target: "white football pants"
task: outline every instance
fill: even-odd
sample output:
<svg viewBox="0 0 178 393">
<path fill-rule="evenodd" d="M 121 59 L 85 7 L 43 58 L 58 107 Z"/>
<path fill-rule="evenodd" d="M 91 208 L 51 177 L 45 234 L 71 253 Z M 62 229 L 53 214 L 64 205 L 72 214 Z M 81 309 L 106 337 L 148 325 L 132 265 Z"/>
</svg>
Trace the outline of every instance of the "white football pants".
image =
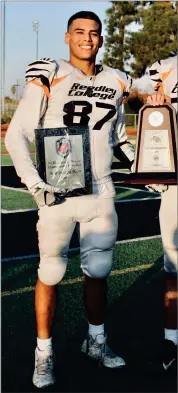
<svg viewBox="0 0 178 393">
<path fill-rule="evenodd" d="M 81 268 L 85 274 L 93 278 L 104 278 L 110 273 L 112 266 L 112 261 L 113 247 L 117 237 L 118 221 L 113 198 L 99 198 L 93 195 L 89 198 L 85 196 L 67 198 L 64 202 L 58 205 L 41 207 L 39 211 L 39 219 L 37 226 L 39 243 L 40 259 L 38 274 L 40 281 L 47 285 L 54 285 L 60 282 L 64 276 L 68 261 L 68 253 L 70 241 L 77 222 L 80 224 L 80 238 Z"/>
<path fill-rule="evenodd" d="M 177 185 L 168 186 L 168 190 L 162 193 L 161 205 L 159 214 L 160 222 L 160 226 L 163 245 L 164 251 L 164 268 L 167 272 L 176 274 L 178 270 L 178 231 L 177 202 L 178 204 L 177 197 Z"/>
</svg>

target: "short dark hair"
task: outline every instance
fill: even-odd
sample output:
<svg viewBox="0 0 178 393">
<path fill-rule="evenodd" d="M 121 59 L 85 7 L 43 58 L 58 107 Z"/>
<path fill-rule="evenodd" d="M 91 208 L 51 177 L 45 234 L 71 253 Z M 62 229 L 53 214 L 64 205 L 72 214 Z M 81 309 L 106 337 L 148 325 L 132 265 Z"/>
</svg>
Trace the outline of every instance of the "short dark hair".
<svg viewBox="0 0 178 393">
<path fill-rule="evenodd" d="M 69 31 L 69 28 L 73 21 L 80 18 L 81 19 L 87 19 L 96 21 L 99 25 L 99 35 L 101 35 L 102 29 L 102 24 L 100 19 L 94 12 L 90 11 L 80 11 L 71 16 L 68 21 L 67 27 L 67 31 Z"/>
</svg>

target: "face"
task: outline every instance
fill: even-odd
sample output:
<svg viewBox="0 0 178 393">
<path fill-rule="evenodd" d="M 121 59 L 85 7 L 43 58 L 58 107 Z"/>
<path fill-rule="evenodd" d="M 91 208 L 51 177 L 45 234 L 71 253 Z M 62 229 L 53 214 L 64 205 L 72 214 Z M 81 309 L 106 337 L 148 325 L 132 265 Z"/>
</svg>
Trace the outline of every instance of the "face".
<svg viewBox="0 0 178 393">
<path fill-rule="evenodd" d="M 69 32 L 65 33 L 65 42 L 69 45 L 70 51 L 70 55 L 78 59 L 83 60 L 94 60 L 97 54 L 103 43 L 103 38 L 99 34 L 99 27 L 98 23 L 92 20 L 86 19 L 77 19 L 72 22 L 69 28 Z"/>
</svg>

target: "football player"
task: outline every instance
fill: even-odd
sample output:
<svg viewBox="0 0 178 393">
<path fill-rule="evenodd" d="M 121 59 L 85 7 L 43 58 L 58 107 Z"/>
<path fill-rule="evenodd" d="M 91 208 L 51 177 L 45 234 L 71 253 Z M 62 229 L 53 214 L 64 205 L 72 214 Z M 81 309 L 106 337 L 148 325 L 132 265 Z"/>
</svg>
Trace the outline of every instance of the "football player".
<svg viewBox="0 0 178 393">
<path fill-rule="evenodd" d="M 163 346 L 160 351 L 160 364 L 163 370 L 167 370 L 175 364 L 177 355 L 178 334 L 177 325 L 177 300 L 178 294 L 177 290 L 178 254 L 178 238 L 177 215 L 177 185 L 169 185 L 168 187 L 164 186 L 163 192 L 161 194 L 161 203 L 159 215 L 161 233 L 164 251 L 165 288 L 164 295 L 165 323 Z M 166 102 L 171 103 L 177 111 L 178 90 L 177 65 L 177 53 L 172 53 L 169 58 L 158 61 L 152 65 L 149 71 L 150 80 L 154 89 L 157 93 L 148 97 L 147 102 L 152 105 L 162 105 Z M 158 191 L 161 189 L 158 185 Z M 155 189 L 155 185 L 153 185 L 153 189 Z"/>
<path fill-rule="evenodd" d="M 82 346 L 82 351 L 96 360 L 105 367 L 116 368 L 124 366 L 125 362 L 121 357 L 113 353 L 107 345 L 107 339 L 104 327 L 104 316 L 106 303 L 107 283 L 106 279 L 111 270 L 113 249 L 117 235 L 118 222 L 114 204 L 115 191 L 111 178 L 111 166 L 114 153 L 117 158 L 122 157 L 130 169 L 134 160 L 134 148 L 129 142 L 126 135 L 122 102 L 127 95 L 131 85 L 131 80 L 126 74 L 117 69 L 95 64 L 96 55 L 104 42 L 101 33 L 102 25 L 100 20 L 94 12 L 82 11 L 69 18 L 65 41 L 69 46 L 69 61 L 63 60 L 56 61 L 46 58 L 32 62 L 26 69 L 26 86 L 21 100 L 7 131 L 5 142 L 8 151 L 12 159 L 18 175 L 27 186 L 37 203 L 39 210 L 39 218 L 37 226 L 39 242 L 40 260 L 35 295 L 35 303 L 37 326 L 37 346 L 35 352 L 35 368 L 33 376 L 33 384 L 39 388 L 53 384 L 55 379 L 51 331 L 56 304 L 56 286 L 64 277 L 68 260 L 67 256 L 70 242 L 76 223 L 80 224 L 81 267 L 84 274 L 84 298 L 89 326 L 87 336 Z M 55 203 L 54 193 L 61 191 L 42 181 L 31 159 L 29 151 L 29 141 L 34 141 L 34 130 L 38 125 L 42 128 L 47 128 L 88 125 L 90 138 L 92 174 L 93 178 L 93 193 L 89 195 L 65 198 L 61 203 Z M 44 197 L 47 191 L 47 197 L 54 199 L 53 207 L 48 205 Z"/>
</svg>

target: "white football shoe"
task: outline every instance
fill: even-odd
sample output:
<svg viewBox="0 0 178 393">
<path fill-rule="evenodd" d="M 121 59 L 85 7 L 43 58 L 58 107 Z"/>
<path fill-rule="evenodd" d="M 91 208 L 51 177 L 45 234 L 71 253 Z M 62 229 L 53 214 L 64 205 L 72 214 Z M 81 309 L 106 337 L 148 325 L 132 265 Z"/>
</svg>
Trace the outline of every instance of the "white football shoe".
<svg viewBox="0 0 178 393">
<path fill-rule="evenodd" d="M 98 361 L 100 365 L 110 368 L 120 368 L 126 365 L 125 360 L 120 357 L 112 352 L 112 350 L 108 347 L 106 343 L 107 339 L 107 336 L 103 334 L 99 334 L 101 335 L 97 335 L 95 339 L 91 336 L 89 335 L 84 341 L 82 345 L 81 351 L 85 353 L 90 357 Z"/>
<path fill-rule="evenodd" d="M 54 369 L 54 358 L 52 349 L 49 347 L 42 351 L 37 347 L 35 351 L 35 367 L 32 380 L 34 385 L 38 388 L 41 388 L 46 387 L 55 383 L 56 379 L 55 380 Z"/>
</svg>

